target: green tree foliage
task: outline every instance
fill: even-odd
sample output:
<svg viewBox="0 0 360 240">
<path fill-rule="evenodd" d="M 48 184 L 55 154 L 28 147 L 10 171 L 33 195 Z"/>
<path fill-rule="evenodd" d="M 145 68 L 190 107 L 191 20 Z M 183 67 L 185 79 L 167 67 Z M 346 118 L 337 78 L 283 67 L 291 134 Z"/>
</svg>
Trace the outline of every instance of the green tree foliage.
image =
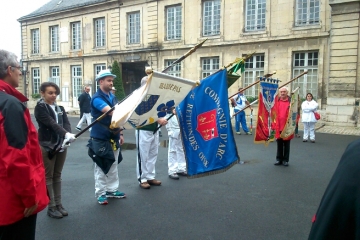
<svg viewBox="0 0 360 240">
<path fill-rule="evenodd" d="M 115 60 L 112 65 L 112 71 L 111 69 L 112 74 L 116 75 L 116 77 L 114 80 L 114 86 L 116 89 L 115 95 L 118 100 L 119 101 L 120 101 L 125 98 L 125 93 L 123 85 L 122 76 L 120 69 L 119 63 Z"/>
</svg>

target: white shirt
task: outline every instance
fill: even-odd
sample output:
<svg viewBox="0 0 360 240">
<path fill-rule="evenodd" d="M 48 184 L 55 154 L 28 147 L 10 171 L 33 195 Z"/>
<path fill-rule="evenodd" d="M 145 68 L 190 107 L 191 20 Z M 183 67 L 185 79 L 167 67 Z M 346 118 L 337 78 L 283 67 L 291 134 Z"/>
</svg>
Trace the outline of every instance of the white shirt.
<svg viewBox="0 0 360 240">
<path fill-rule="evenodd" d="M 316 101 L 312 100 L 310 102 L 306 100 L 301 104 L 302 112 L 302 122 L 317 122 L 316 117 L 315 119 L 314 113 L 318 107 L 318 103 Z"/>
<path fill-rule="evenodd" d="M 179 136 L 180 132 L 180 128 L 178 120 L 176 115 L 174 115 L 168 120 L 168 124 L 165 125 L 168 132 L 168 136 L 176 138 Z M 166 118 L 168 118 L 172 115 L 167 113 Z"/>
<path fill-rule="evenodd" d="M 55 105 L 50 105 L 54 112 L 55 114 L 57 124 L 58 122 L 58 115 L 55 108 Z"/>
<path fill-rule="evenodd" d="M 241 110 L 246 107 L 246 103 L 247 99 L 244 95 L 237 94 L 239 95 L 235 95 L 232 99 L 234 99 L 237 104 L 234 108 L 238 110 Z"/>
</svg>

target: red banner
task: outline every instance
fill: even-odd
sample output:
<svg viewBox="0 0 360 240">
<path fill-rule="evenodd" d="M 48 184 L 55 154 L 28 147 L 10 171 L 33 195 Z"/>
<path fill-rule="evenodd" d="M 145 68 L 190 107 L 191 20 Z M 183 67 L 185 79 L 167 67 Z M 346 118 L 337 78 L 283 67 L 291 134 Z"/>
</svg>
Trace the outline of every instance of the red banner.
<svg viewBox="0 0 360 240">
<path fill-rule="evenodd" d="M 277 101 L 277 84 L 270 83 L 266 82 L 261 82 L 260 85 L 257 121 L 255 130 L 254 143 L 262 143 L 267 144 L 275 140 L 275 131 L 271 127 L 276 117 L 276 113 L 274 107 Z M 265 103 L 264 101 L 265 98 Z"/>
</svg>

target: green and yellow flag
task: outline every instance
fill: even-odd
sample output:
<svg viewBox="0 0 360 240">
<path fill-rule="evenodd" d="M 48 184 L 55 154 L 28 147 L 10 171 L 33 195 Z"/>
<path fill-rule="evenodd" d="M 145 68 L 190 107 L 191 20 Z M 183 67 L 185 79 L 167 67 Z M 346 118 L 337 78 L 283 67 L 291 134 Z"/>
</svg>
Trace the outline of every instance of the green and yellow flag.
<svg viewBox="0 0 360 240">
<path fill-rule="evenodd" d="M 241 77 L 242 74 L 245 70 L 245 64 L 246 60 L 250 58 L 254 53 L 250 54 L 245 57 L 241 58 L 236 58 L 234 62 L 227 72 L 227 80 L 228 88 L 234 83 L 235 83 L 237 79 Z"/>
</svg>

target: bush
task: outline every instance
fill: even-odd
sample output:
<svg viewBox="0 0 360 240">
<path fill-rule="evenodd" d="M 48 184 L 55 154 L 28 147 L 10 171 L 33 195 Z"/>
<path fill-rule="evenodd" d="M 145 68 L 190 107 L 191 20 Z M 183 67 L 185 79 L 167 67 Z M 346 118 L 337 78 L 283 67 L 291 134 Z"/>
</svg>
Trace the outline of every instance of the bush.
<svg viewBox="0 0 360 240">
<path fill-rule="evenodd" d="M 248 97 L 246 97 L 249 103 L 251 103 L 258 99 L 258 97 L 254 97 L 250 96 Z"/>
<path fill-rule="evenodd" d="M 39 93 L 33 93 L 35 94 L 31 94 L 31 95 L 33 99 L 37 99 L 41 98 L 41 94 Z"/>
<path fill-rule="evenodd" d="M 113 63 L 111 73 L 117 76 L 116 77 L 114 80 L 114 86 L 116 89 L 115 95 L 118 100 L 119 101 L 120 101 L 125 98 L 125 93 L 123 85 L 122 77 L 120 69 L 120 67 L 117 61 L 115 60 Z"/>
</svg>

